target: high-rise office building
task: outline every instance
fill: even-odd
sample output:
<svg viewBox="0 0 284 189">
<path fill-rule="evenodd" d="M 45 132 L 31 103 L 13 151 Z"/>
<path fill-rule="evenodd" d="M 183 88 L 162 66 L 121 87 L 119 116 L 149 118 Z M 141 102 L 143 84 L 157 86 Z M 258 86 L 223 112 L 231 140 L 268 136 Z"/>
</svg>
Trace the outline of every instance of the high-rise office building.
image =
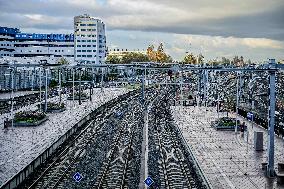
<svg viewBox="0 0 284 189">
<path fill-rule="evenodd" d="M 83 63 L 101 64 L 104 63 L 106 55 L 106 43 L 105 28 L 105 24 L 99 19 L 90 16 L 86 14 L 74 17 L 74 38 L 75 36 L 74 53 L 75 61 L 77 61 Z"/>
</svg>

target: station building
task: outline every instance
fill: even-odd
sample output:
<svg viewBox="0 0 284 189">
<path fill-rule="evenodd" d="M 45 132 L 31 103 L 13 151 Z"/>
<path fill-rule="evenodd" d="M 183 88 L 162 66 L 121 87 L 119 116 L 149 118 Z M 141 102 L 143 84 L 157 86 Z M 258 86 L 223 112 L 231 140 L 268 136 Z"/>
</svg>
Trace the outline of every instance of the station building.
<svg viewBox="0 0 284 189">
<path fill-rule="evenodd" d="M 22 33 L 19 28 L 0 27 L 0 59 L 3 58 L 8 61 L 27 62 L 38 62 L 38 59 L 45 59 L 53 61 L 62 57 L 70 61 L 76 61 L 80 63 L 85 63 L 100 64 L 105 62 L 106 52 L 106 47 L 105 24 L 99 19 L 98 19 L 85 14 L 74 17 L 74 34 L 62 34 L 52 33 L 48 34 L 34 33 Z"/>
<path fill-rule="evenodd" d="M 23 57 L 21 58 L 28 57 L 74 57 L 74 34 L 49 34 L 27 33 L 22 33 L 18 28 L 14 28 L 0 27 L 0 56 L 3 57 Z"/>
</svg>

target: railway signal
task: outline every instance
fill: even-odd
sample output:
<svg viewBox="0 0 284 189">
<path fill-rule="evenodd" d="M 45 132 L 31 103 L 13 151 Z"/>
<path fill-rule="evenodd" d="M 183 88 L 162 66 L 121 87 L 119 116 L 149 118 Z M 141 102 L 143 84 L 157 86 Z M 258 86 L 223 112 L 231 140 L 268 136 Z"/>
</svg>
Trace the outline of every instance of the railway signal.
<svg viewBox="0 0 284 189">
<path fill-rule="evenodd" d="M 144 181 L 148 188 L 149 187 L 150 187 L 154 182 L 150 176 L 149 176 L 144 180 L 146 181 Z"/>
<path fill-rule="evenodd" d="M 80 182 L 82 180 L 83 176 L 78 172 L 77 172 L 73 175 L 73 179 L 77 182 Z"/>
<path fill-rule="evenodd" d="M 247 113 L 247 117 L 249 120 L 253 120 L 254 115 L 252 114 L 254 113 L 249 112 Z"/>
</svg>

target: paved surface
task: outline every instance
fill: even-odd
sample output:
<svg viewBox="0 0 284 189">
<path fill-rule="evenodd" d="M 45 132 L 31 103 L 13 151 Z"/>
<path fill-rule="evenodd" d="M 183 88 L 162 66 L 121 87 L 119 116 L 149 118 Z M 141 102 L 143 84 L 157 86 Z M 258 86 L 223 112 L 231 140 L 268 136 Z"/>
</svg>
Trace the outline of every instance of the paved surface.
<svg viewBox="0 0 284 189">
<path fill-rule="evenodd" d="M 13 96 L 14 98 L 16 97 L 28 95 L 30 94 L 39 93 L 39 91 L 15 91 L 17 92 L 13 92 Z M 0 93 L 0 100 L 7 100 L 13 97 L 11 95 L 12 93 L 10 92 L 8 93 Z"/>
<path fill-rule="evenodd" d="M 213 188 L 220 189 L 237 188 L 244 189 L 265 188 L 269 189 L 276 188 L 284 188 L 283 186 L 278 186 L 276 183 L 276 179 L 268 179 L 264 176 L 264 172 L 261 168 L 261 162 L 267 162 L 267 131 L 257 125 L 251 126 L 251 123 L 239 117 L 240 121 L 245 121 L 248 126 L 248 143 L 247 140 L 247 133 L 245 133 L 243 137 L 239 132 L 236 136 L 233 131 L 217 131 L 210 126 L 210 122 L 217 118 L 217 114 L 214 108 L 208 108 L 209 111 L 206 111 L 205 107 L 184 107 L 178 106 L 172 108 L 173 115 L 176 123 L 180 128 L 186 140 L 191 147 L 196 158 Z M 277 172 L 277 162 L 284 162 L 284 143 L 282 138 L 275 137 L 275 167 Z M 264 131 L 264 151 L 260 152 L 256 152 L 253 147 L 253 131 Z"/>
<path fill-rule="evenodd" d="M 106 102 L 130 90 L 123 89 L 112 88 L 104 89 L 104 93 L 101 93 L 101 89 L 94 89 L 94 93 L 92 97 L 92 103 L 88 100 L 84 102 L 79 106 L 77 101 L 73 102 L 73 101 L 66 100 L 66 96 L 63 97 L 63 101 L 67 102 L 67 110 L 63 112 L 59 113 L 48 114 L 49 119 L 41 125 L 36 127 L 17 127 L 4 129 L 3 122 L 5 117 L 9 117 L 9 114 L 4 114 L 0 116 L 0 186 L 6 181 L 27 165 L 67 131 L 75 124 L 94 109 Z M 36 104 L 35 104 L 21 108 L 15 112 L 30 109 L 28 110 L 36 109 Z M 58 101 L 58 97 L 54 98 L 48 101 Z"/>
</svg>

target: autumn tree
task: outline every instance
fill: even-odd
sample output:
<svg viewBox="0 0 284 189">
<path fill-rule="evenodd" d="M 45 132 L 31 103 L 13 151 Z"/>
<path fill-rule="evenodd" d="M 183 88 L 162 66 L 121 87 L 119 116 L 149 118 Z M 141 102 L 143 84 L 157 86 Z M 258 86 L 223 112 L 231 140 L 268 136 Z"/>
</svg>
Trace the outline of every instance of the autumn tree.
<svg viewBox="0 0 284 189">
<path fill-rule="evenodd" d="M 150 61 L 156 62 L 156 51 L 154 50 L 154 46 L 153 45 L 149 45 L 149 47 L 147 49 L 147 55 Z"/>
<path fill-rule="evenodd" d="M 122 56 L 121 63 L 128 64 L 132 62 L 147 62 L 149 61 L 149 57 L 146 55 L 142 53 L 132 52 L 128 52 L 130 53 L 126 53 L 123 57 Z"/>
<path fill-rule="evenodd" d="M 107 62 L 111 64 L 118 64 L 122 61 L 121 60 L 118 56 L 114 55 L 108 55 L 106 61 Z"/>
<path fill-rule="evenodd" d="M 60 57 L 62 58 L 58 59 L 57 63 L 61 65 L 68 64 L 69 63 L 68 60 L 67 61 L 64 57 Z"/>
<path fill-rule="evenodd" d="M 166 54 L 164 50 L 163 44 L 161 42 L 157 49 L 157 51 L 154 50 L 154 46 L 152 45 L 150 45 L 147 49 L 147 56 L 148 56 L 150 61 L 162 63 L 168 62 L 172 62 L 173 61 L 170 55 Z"/>
<path fill-rule="evenodd" d="M 191 53 L 189 54 L 188 54 L 184 57 L 183 62 L 185 64 L 196 64 L 197 62 L 197 58 Z"/>
</svg>

